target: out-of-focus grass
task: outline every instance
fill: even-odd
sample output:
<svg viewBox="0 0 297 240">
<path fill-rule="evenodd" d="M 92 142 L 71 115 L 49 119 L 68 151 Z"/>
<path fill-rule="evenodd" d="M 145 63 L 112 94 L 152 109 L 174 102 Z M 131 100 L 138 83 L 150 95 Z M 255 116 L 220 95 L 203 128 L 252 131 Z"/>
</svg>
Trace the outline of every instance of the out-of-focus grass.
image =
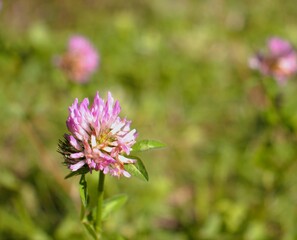
<svg viewBox="0 0 297 240">
<path fill-rule="evenodd" d="M 127 2 L 111 1 L 57 1 L 18 0 L 3 2 L 3 8 L 0 14 L 0 110 L 1 133 L 0 216 L 0 239 L 89 239 L 78 221 L 80 204 L 77 189 L 78 178 L 63 180 L 68 170 L 61 164 L 62 159 L 56 151 L 58 141 L 66 130 L 65 122 L 68 108 L 75 98 L 93 97 L 98 89 L 103 97 L 109 89 L 121 103 L 123 116 L 133 120 L 132 126 L 138 130 L 140 139 L 147 138 L 159 139 L 168 145 L 166 149 L 142 154 L 150 175 L 150 183 L 145 183 L 135 179 L 116 179 L 108 177 L 106 181 L 107 197 L 124 191 L 131 197 L 124 208 L 110 217 L 105 226 L 109 239 L 117 239 L 119 233 L 126 239 L 253 239 L 296 239 L 296 146 L 295 134 L 289 133 L 283 128 L 274 112 L 269 110 L 269 106 L 258 81 L 259 76 L 248 69 L 247 60 L 254 50 L 263 45 L 269 36 L 279 35 L 297 44 L 297 37 L 294 20 L 297 13 L 297 7 L 293 0 L 284 3 L 267 1 L 131 1 Z M 78 33 L 87 36 L 99 50 L 101 57 L 100 69 L 86 85 L 79 86 L 68 81 L 52 64 L 53 57 L 64 51 L 68 37 Z M 284 97 L 283 111 L 296 127 L 297 122 L 296 79 L 292 79 L 282 90 Z M 264 83 L 270 88 L 276 87 L 272 79 L 267 78 Z M 94 174 L 88 177 L 95 183 L 97 178 Z"/>
</svg>

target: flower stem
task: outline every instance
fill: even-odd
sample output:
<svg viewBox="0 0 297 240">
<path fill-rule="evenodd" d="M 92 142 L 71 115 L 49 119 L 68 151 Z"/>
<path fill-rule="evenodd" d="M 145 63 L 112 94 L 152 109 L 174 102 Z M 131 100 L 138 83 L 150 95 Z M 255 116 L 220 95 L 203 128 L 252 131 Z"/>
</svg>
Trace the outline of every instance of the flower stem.
<svg viewBox="0 0 297 240">
<path fill-rule="evenodd" d="M 277 116 L 281 124 L 287 129 L 289 133 L 294 134 L 295 130 L 294 125 L 293 127 L 291 123 L 288 119 L 283 113 L 282 110 L 283 97 L 281 93 L 280 92 L 276 93 L 274 93 L 270 91 L 269 90 L 265 84 L 263 79 L 260 79 L 260 83 L 264 92 L 270 103 L 270 106 L 272 110 Z"/>
<path fill-rule="evenodd" d="M 103 201 L 104 185 L 105 173 L 104 175 L 103 171 L 100 171 L 99 175 L 98 190 L 97 188 L 98 193 L 97 200 L 97 212 L 95 226 L 96 231 L 98 239 L 102 238 L 101 237 L 102 229 L 102 211 Z"/>
</svg>

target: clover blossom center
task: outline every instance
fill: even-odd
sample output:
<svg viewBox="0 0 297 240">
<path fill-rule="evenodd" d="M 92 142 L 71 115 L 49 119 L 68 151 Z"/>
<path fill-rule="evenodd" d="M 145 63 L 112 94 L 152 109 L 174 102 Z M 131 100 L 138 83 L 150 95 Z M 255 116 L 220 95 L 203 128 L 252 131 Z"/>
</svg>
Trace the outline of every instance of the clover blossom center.
<svg viewBox="0 0 297 240">
<path fill-rule="evenodd" d="M 116 141 L 116 137 L 110 132 L 110 128 L 106 130 L 101 132 L 97 135 L 95 133 L 91 134 L 90 145 L 91 145 L 93 149 L 97 149 L 105 152 L 112 147 L 114 147 L 114 141 Z"/>
</svg>

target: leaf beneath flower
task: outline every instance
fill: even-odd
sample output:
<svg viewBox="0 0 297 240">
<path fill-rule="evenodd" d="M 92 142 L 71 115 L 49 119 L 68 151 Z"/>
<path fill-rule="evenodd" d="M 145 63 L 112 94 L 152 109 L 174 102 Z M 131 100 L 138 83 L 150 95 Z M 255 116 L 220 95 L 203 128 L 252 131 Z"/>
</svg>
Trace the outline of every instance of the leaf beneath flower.
<svg viewBox="0 0 297 240">
<path fill-rule="evenodd" d="M 124 169 L 128 172 L 133 176 L 140 178 L 140 179 L 148 181 L 149 179 L 149 177 L 145 167 L 143 163 L 140 158 L 133 156 L 129 156 L 130 158 L 138 160 L 133 164 L 125 164 Z"/>
<path fill-rule="evenodd" d="M 66 175 L 65 179 L 67 179 L 74 176 L 81 175 L 88 173 L 90 171 L 88 167 L 83 167 L 77 170 L 78 171 L 71 172 L 67 175 Z"/>
<path fill-rule="evenodd" d="M 144 151 L 157 148 L 161 148 L 166 146 L 165 144 L 159 141 L 155 140 L 142 140 L 135 143 L 132 148 L 132 152 L 137 152 Z"/>
</svg>

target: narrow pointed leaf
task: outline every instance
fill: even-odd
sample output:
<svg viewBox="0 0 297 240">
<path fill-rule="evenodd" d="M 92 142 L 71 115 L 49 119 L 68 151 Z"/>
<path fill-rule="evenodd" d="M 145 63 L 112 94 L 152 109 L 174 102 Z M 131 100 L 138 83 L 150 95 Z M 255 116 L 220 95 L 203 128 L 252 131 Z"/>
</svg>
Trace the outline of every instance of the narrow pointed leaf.
<svg viewBox="0 0 297 240">
<path fill-rule="evenodd" d="M 127 164 L 124 166 L 126 171 L 127 171 L 133 176 L 140 178 L 140 179 L 148 181 L 149 179 L 149 177 L 145 167 L 143 163 L 140 158 L 133 156 L 134 157 L 130 156 L 129 157 L 138 160 L 133 164 Z"/>
<path fill-rule="evenodd" d="M 94 239 L 98 239 L 97 236 L 97 234 L 95 230 L 92 225 L 88 222 L 86 221 L 84 221 L 82 222 L 86 229 L 89 233 Z"/>
<path fill-rule="evenodd" d="M 135 143 L 132 148 L 132 152 L 137 152 L 144 151 L 152 149 L 165 147 L 165 143 L 164 145 L 162 142 L 155 140 L 142 140 Z"/>
<path fill-rule="evenodd" d="M 78 175 L 78 173 L 76 172 L 70 172 L 69 174 L 65 176 L 65 179 L 67 179 L 74 176 Z"/>
<path fill-rule="evenodd" d="M 81 205 L 80 218 L 81 221 L 85 218 L 86 210 L 85 206 L 82 204 Z"/>
<path fill-rule="evenodd" d="M 123 206 L 126 202 L 128 198 L 126 194 L 121 194 L 105 200 L 104 202 L 102 215 L 102 219 L 105 220 L 109 215 L 111 213 L 117 210 Z"/>
<path fill-rule="evenodd" d="M 66 175 L 65 179 L 67 179 L 74 176 L 81 175 L 85 174 L 89 172 L 89 168 L 87 167 L 82 167 L 82 168 L 76 171 L 72 172 L 71 172 L 67 175 Z"/>
</svg>

